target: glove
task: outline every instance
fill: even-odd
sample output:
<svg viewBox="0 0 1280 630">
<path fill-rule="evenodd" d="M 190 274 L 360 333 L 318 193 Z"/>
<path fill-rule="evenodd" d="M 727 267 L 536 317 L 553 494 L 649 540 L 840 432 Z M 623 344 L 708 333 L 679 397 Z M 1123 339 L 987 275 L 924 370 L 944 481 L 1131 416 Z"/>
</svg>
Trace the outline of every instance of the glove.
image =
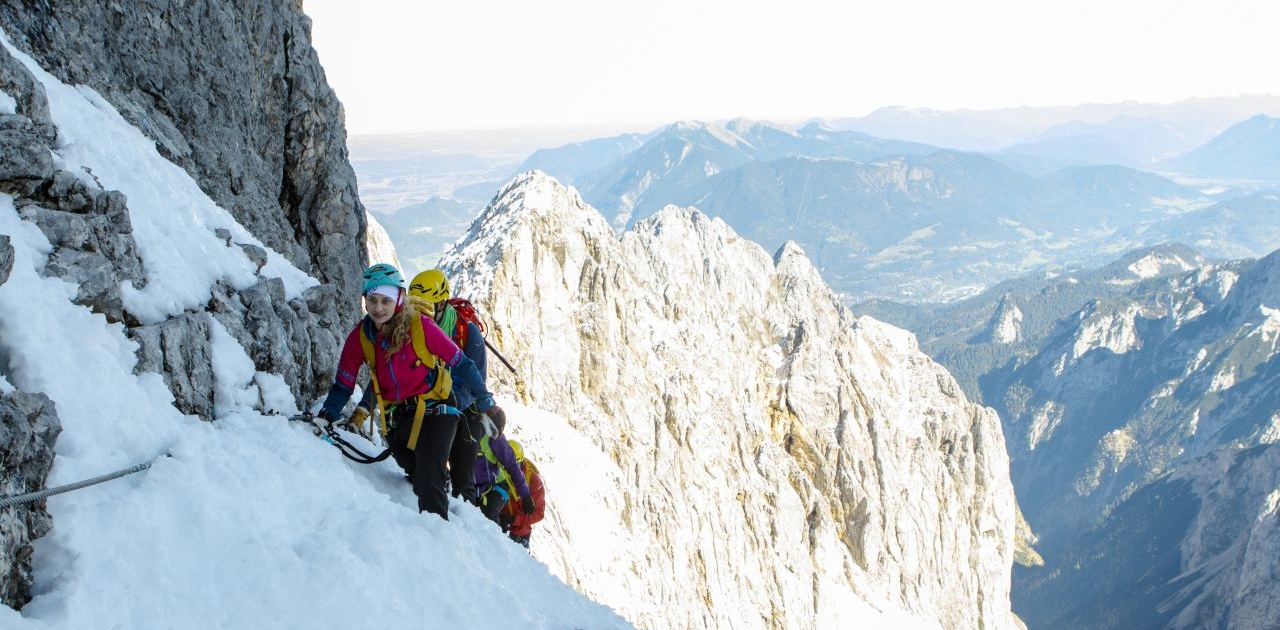
<svg viewBox="0 0 1280 630">
<path fill-rule="evenodd" d="M 504 411 L 498 406 L 494 404 L 486 413 L 493 422 L 496 427 L 499 434 L 504 433 L 506 422 L 506 416 Z"/>
<path fill-rule="evenodd" d="M 315 428 L 315 432 L 318 436 L 328 434 L 332 429 L 333 424 L 326 412 L 323 411 L 311 417 L 311 421 Z"/>
<path fill-rule="evenodd" d="M 363 431 L 363 426 L 368 419 L 370 414 L 368 410 L 361 406 L 357 406 L 348 419 L 350 423 L 358 433 Z"/>
<path fill-rule="evenodd" d="M 524 497 L 521 502 L 521 506 L 522 512 L 526 515 L 532 515 L 534 512 L 536 507 L 534 499 L 531 497 Z"/>
</svg>

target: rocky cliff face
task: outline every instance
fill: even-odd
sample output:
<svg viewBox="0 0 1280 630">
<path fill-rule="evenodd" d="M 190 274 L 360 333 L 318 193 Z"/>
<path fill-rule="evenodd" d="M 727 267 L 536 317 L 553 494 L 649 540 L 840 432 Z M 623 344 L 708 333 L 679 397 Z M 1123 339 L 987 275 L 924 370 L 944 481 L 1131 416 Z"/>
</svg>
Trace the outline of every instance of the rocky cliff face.
<svg viewBox="0 0 1280 630">
<path fill-rule="evenodd" d="M 1229 628 L 1235 630 L 1271 630 L 1280 604 L 1276 547 L 1278 481 L 1272 463 L 1280 433 L 1280 361 L 1275 344 L 1280 332 L 1280 252 L 1259 260 L 1222 263 L 1134 284 L 1130 292 L 1094 301 L 1061 323 L 1037 351 L 984 378 L 984 394 L 1003 412 L 1018 495 L 1046 563 L 1043 567 L 1017 569 L 1014 606 L 1031 626 L 1101 630 L 1128 628 Z"/>
<path fill-rule="evenodd" d="M 1086 529 L 1075 545 L 1056 554 L 1048 570 L 1027 571 L 1026 589 L 1019 604 L 1036 627 L 1091 629 L 1147 628 L 1177 630 L 1272 630 L 1280 616 L 1280 599 L 1276 595 L 1276 562 L 1280 546 L 1280 445 L 1270 444 L 1243 449 L 1221 449 L 1179 465 L 1174 471 L 1138 488 L 1116 505 L 1098 525 Z"/>
<path fill-rule="evenodd" d="M 208 419 L 215 418 L 208 318 L 219 320 L 250 354 L 259 370 L 282 375 L 299 401 L 314 399 L 328 383 L 340 343 L 334 333 L 357 317 L 359 277 L 364 261 L 364 212 L 356 197 L 355 178 L 347 161 L 341 107 L 328 87 L 309 39 L 309 24 L 298 3 L 287 0 L 184 2 L 47 2 L 0 0 L 0 29 L 6 45 L 0 47 L 0 192 L 23 219 L 39 227 L 53 246 L 40 272 L 80 286 L 76 302 L 125 327 L 139 345 L 137 370 L 162 373 L 180 410 Z M 256 282 L 218 282 L 200 307 L 177 306 L 160 313 L 131 311 L 125 296 L 163 279 L 164 269 L 154 268 L 138 250 L 129 198 L 62 156 L 70 149 L 51 110 L 46 88 L 33 65 L 63 84 L 84 86 L 146 135 L 161 155 L 190 174 L 204 193 L 248 229 L 263 246 L 235 241 L 225 230 L 216 237 L 237 248 L 260 270 Z M 322 284 L 288 300 L 280 280 L 263 273 L 266 246 Z M 15 389 L 16 406 L 27 409 L 24 374 L 0 364 L 0 376 Z M 57 433 L 56 415 L 47 408 L 35 433 L 49 439 Z M 14 518 L 37 524 L 47 517 L 39 508 L 22 507 Z M 19 594 L 5 603 L 21 606 L 23 585 L 2 584 L 0 591 Z M 20 487 L 8 466 L 0 475 L 5 489 Z M 48 456 L 31 453 L 18 462 L 47 462 Z M 20 533 L 3 548 L 23 548 L 25 540 Z M 43 482 L 43 473 L 35 471 L 23 483 Z M 18 419 L 38 417 L 29 411 L 4 416 Z M 15 566 L 11 557 L 0 557 L 0 566 Z M 27 528 L 36 536 L 45 524 Z"/>
<path fill-rule="evenodd" d="M 283 0 L 215 1 L 197 3 L 60 1 L 56 3 L 6 0 L 0 2 L 0 24 L 14 44 L 67 84 L 91 86 L 154 142 L 163 155 L 198 179 L 201 188 L 267 245 L 301 268 L 352 292 L 361 271 L 349 238 L 364 228 L 347 156 L 341 106 L 328 85 L 310 41 L 310 24 L 297 1 Z M 47 130 L 36 105 L 26 115 Z M 35 95 L 8 92 L 27 104 Z"/>
<path fill-rule="evenodd" d="M 372 214 L 366 212 L 367 225 L 366 242 L 368 250 L 368 258 L 367 263 L 371 265 L 378 262 L 386 262 L 394 265 L 407 275 L 410 271 L 402 266 L 397 252 L 386 230 L 376 219 Z"/>
<path fill-rule="evenodd" d="M 0 462 L 4 462 L 4 468 L 0 470 L 0 495 L 7 497 L 21 495 L 42 489 L 53 461 L 53 448 L 60 427 L 51 402 L 46 396 L 8 390 L 0 383 Z M 18 607 L 30 600 L 32 540 L 43 536 L 52 525 L 52 520 L 42 503 L 35 507 L 24 505 L 0 508 L 0 604 Z"/>
<path fill-rule="evenodd" d="M 947 628 L 1011 629 L 1016 623 L 1009 611 L 1009 570 L 1013 551 L 1014 505 L 1002 435 L 993 412 L 967 402 L 951 376 L 921 353 L 909 334 L 868 318 L 854 319 L 836 300 L 802 251 L 788 243 L 771 259 L 760 247 L 699 212 L 671 207 L 618 238 L 601 215 L 552 179 L 536 172 L 522 175 L 502 190 L 445 262 L 458 294 L 470 297 L 490 314 L 490 337 L 522 371 L 519 379 L 491 366 L 490 377 L 498 391 L 518 391 L 531 404 L 563 414 L 607 458 L 597 474 L 611 476 L 617 492 L 601 499 L 620 527 L 610 535 L 618 547 L 595 556 L 574 554 L 566 546 L 601 534 L 579 529 L 569 516 L 550 516 L 550 549 L 541 557 L 568 581 L 647 628 L 840 628 L 870 608 L 907 610 L 919 622 Z"/>
</svg>

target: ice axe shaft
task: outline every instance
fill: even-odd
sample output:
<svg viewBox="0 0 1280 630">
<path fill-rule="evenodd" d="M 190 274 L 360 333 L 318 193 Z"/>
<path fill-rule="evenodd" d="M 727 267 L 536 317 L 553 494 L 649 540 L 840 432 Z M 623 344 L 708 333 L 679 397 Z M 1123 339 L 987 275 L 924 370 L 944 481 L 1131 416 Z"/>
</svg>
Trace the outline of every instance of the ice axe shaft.
<svg viewBox="0 0 1280 630">
<path fill-rule="evenodd" d="M 485 345 L 513 374 L 517 374 L 515 369 L 493 344 L 492 345 L 486 337 L 484 340 Z"/>
</svg>

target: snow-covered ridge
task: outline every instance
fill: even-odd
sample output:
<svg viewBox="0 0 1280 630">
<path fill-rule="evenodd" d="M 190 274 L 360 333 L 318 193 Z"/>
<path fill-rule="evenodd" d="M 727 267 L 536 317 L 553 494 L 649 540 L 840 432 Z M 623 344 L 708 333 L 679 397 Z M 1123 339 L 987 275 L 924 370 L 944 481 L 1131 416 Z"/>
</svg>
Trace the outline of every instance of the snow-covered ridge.
<svg viewBox="0 0 1280 630">
<path fill-rule="evenodd" d="M 723 224 L 691 208 L 668 207 L 619 237 L 573 192 L 540 173 L 528 173 L 504 188 L 445 262 L 456 288 L 489 312 L 490 338 L 520 370 L 518 379 L 497 368 L 490 373 L 499 387 L 519 391 L 524 402 L 559 412 L 616 466 L 618 492 L 602 505 L 622 526 L 629 556 L 583 557 L 562 546 L 540 555 L 561 576 L 644 627 L 823 628 L 869 623 L 921 628 L 978 627 L 1013 628 L 1007 597 L 1014 517 L 1004 445 L 994 414 L 965 401 L 950 376 L 921 353 L 910 333 L 869 319 L 855 320 L 838 302 L 799 247 L 788 243 L 773 257 Z M 591 537 L 568 514 L 550 527 L 557 541 Z"/>
</svg>

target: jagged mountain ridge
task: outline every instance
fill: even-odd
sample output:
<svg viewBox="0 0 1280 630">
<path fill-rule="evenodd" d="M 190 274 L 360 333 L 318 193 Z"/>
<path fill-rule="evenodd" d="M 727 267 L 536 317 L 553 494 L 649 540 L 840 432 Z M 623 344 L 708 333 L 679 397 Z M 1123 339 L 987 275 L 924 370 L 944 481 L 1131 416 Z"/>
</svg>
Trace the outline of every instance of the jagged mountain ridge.
<svg viewBox="0 0 1280 630">
<path fill-rule="evenodd" d="M 965 401 L 951 378 L 919 352 L 909 334 L 867 318 L 855 320 L 842 308 L 798 247 L 785 245 L 773 258 L 717 220 L 687 209 L 668 208 L 620 236 L 575 193 L 540 173 L 526 173 L 504 188 L 445 260 L 457 293 L 469 296 L 489 314 L 490 337 L 523 372 L 518 381 L 499 369 L 490 373 L 499 388 L 514 388 L 534 404 L 561 412 L 615 464 L 619 494 L 607 500 L 632 554 L 587 559 L 559 551 L 557 572 L 644 627 L 838 628 L 842 614 L 874 605 L 908 610 L 919 620 L 945 627 L 1013 628 L 1004 600 L 1012 551 L 1013 506 L 1004 471 L 1004 452 L 994 415 Z M 671 547 L 663 532 L 674 527 L 697 542 L 689 549 Z M 564 522 L 549 525 L 565 542 L 589 535 Z"/>
<path fill-rule="evenodd" d="M 1163 282 L 1162 278 L 1187 272 L 1210 264 L 1202 254 L 1185 245 L 1171 244 L 1136 250 L 1105 266 L 1095 269 L 1077 267 L 1044 274 L 1034 274 L 999 283 L 975 296 L 948 304 L 910 306 L 892 302 L 870 301 L 855 305 L 855 312 L 872 316 L 913 331 L 928 354 L 946 365 L 972 400 L 983 403 L 985 392 L 978 382 L 986 375 L 1002 367 L 1011 360 L 1019 360 L 1037 352 L 1061 322 L 1093 301 L 1107 301 L 1123 295 L 1136 295 L 1134 286 L 1147 281 Z M 1156 297 L 1150 301 L 1157 307 L 1163 299 Z M 1157 291 L 1144 291 L 1149 296 Z"/>
<path fill-rule="evenodd" d="M 1069 532 L 1100 513 L 1132 486 L 1164 471 L 1180 460 L 1236 443 L 1250 445 L 1268 438 L 1267 393 L 1260 399 L 1244 393 L 1267 383 L 1272 362 L 1268 300 L 1249 293 L 1268 290 L 1269 283 L 1260 263 L 1240 269 L 1234 263 L 1206 267 L 1138 286 L 1133 296 L 1117 295 L 1108 300 L 1095 300 L 1061 323 L 1031 357 L 988 376 L 983 388 L 989 402 L 1004 414 L 1016 484 L 1029 492 L 1021 503 L 1047 550 L 1055 548 L 1056 532 Z M 1013 391 L 1030 392 L 1026 400 L 1008 395 Z M 1127 444 L 1116 452 L 1117 441 Z"/>
<path fill-rule="evenodd" d="M 1277 535 L 1274 471 L 1245 463 L 1280 439 L 1276 344 L 1280 295 L 1280 251 L 1263 259 L 1210 263 L 1184 248 L 1159 248 L 1131 254 L 1103 269 L 1046 280 L 1025 279 L 914 322 L 927 349 L 1001 413 L 1021 508 L 1035 534 L 1045 566 L 1014 569 L 1014 606 L 1030 626 L 1099 630 L 1126 628 L 1198 628 L 1268 629 L 1280 604 L 1275 587 Z"/>
<path fill-rule="evenodd" d="M 1270 630 L 1280 615 L 1280 598 L 1276 598 L 1275 557 L 1280 548 L 1280 519 L 1275 508 L 1280 466 L 1280 445 L 1272 443 L 1241 449 L 1221 449 L 1187 462 L 1141 488 L 1110 511 L 1105 522 L 1089 530 L 1054 564 L 1072 569 L 1053 572 L 1036 570 L 1022 607 L 1040 611 L 1040 626 L 1102 630 L 1136 628 Z"/>
</svg>

